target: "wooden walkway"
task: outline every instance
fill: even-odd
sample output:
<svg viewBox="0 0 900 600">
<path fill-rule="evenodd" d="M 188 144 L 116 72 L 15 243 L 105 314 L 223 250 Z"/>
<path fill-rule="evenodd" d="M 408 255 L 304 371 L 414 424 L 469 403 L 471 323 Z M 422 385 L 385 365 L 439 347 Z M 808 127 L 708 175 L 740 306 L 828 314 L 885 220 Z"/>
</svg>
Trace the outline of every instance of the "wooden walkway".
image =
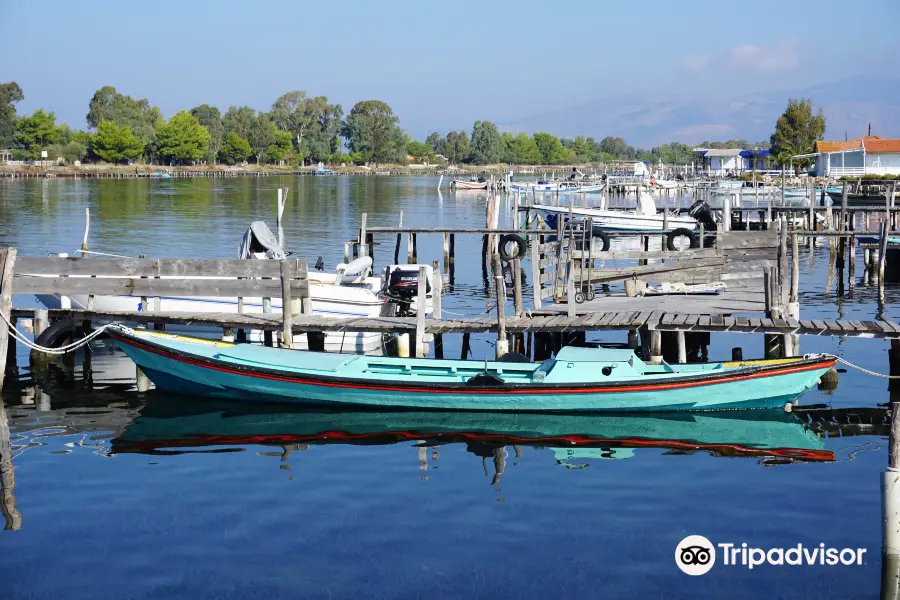
<svg viewBox="0 0 900 600">
<path fill-rule="evenodd" d="M 808 335 L 871 338 L 900 338 L 900 326 L 889 321 L 825 320 L 750 318 L 651 311 L 623 311 L 619 312 L 593 312 L 572 318 L 565 315 L 509 317 L 504 320 L 507 333 L 542 332 L 561 332 L 647 329 L 662 331 L 723 332 Z M 281 316 L 276 314 L 248 313 L 122 312 L 52 309 L 47 311 L 52 319 L 68 318 L 76 321 L 117 321 L 129 323 L 193 325 L 239 329 L 281 330 L 283 326 Z M 417 317 L 383 317 L 338 319 L 314 315 L 294 315 L 291 326 L 294 333 L 333 331 L 409 332 L 416 331 Z M 496 317 L 462 319 L 424 319 L 424 332 L 436 334 L 497 332 L 499 323 Z M 32 317 L 36 309 L 13 309 L 12 316 L 19 319 Z"/>
</svg>

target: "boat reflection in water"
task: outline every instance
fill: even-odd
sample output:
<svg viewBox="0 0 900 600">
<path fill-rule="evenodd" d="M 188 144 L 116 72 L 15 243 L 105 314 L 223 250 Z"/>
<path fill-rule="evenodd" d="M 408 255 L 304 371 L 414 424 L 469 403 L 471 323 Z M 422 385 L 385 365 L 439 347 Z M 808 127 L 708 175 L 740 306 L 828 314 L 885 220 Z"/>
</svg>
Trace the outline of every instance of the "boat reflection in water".
<svg viewBox="0 0 900 600">
<path fill-rule="evenodd" d="M 825 450 L 824 441 L 789 414 L 776 411 L 737 411 L 709 413 L 675 413 L 592 415 L 535 414 L 531 413 L 322 411 L 286 410 L 280 406 L 271 408 L 197 400 L 155 394 L 138 415 L 111 444 L 112 453 L 170 453 L 225 446 L 268 445 L 282 446 L 343 444 L 372 445 L 419 442 L 420 447 L 465 443 L 468 450 L 485 459 L 496 459 L 504 446 L 529 446 L 552 449 L 560 465 L 579 458 L 626 458 L 643 448 L 661 448 L 683 453 L 702 451 L 721 456 L 744 456 L 807 461 L 833 461 L 834 453 Z"/>
</svg>

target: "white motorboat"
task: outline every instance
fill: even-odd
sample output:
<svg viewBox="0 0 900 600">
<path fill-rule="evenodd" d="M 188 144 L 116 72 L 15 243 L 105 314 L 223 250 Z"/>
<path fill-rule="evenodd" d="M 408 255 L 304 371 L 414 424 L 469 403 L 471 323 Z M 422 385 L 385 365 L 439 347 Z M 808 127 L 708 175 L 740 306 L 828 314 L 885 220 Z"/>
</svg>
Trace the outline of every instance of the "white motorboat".
<svg viewBox="0 0 900 600">
<path fill-rule="evenodd" d="M 676 214 L 670 214 L 664 219 L 664 215 L 658 212 L 653 198 L 646 192 L 642 190 L 639 195 L 639 206 L 634 210 L 609 210 L 604 207 L 596 208 L 587 208 L 575 207 L 570 210 L 572 215 L 581 218 L 591 218 L 595 229 L 606 231 L 664 231 L 664 220 L 667 226 L 666 232 L 681 228 L 692 231 L 698 228 L 698 221 L 691 216 Z M 570 212 L 569 207 L 536 204 L 531 207 L 545 215 L 554 216 L 568 216 Z"/>
<path fill-rule="evenodd" d="M 387 314 L 396 305 L 383 292 L 385 281 L 384 276 L 372 276 L 372 261 L 370 257 L 363 257 L 348 264 L 337 265 L 334 273 L 309 272 L 312 313 L 337 318 L 373 317 Z M 257 221 L 244 233 L 238 258 L 252 260 L 280 260 L 287 256 L 275 237 L 263 221 Z M 152 309 L 167 312 L 238 312 L 238 299 L 226 297 L 160 297 L 158 307 Z M 382 337 L 379 332 L 327 332 L 325 336 L 325 350 L 341 352 L 372 352 L 382 347 Z M 94 296 L 93 306 L 95 311 L 137 311 L 141 309 L 141 298 L 133 296 Z M 36 297 L 47 308 L 64 308 L 87 309 L 88 299 L 86 295 L 40 295 Z M 420 266 L 426 267 L 429 282 L 433 280 L 431 265 L 390 265 L 388 269 L 389 282 L 391 274 L 412 273 L 417 277 Z M 247 313 L 263 313 L 263 298 L 243 298 L 243 310 Z M 303 349 L 308 347 L 307 335 L 301 334 L 294 337 L 295 347 Z M 271 310 L 274 315 L 282 312 L 281 298 L 271 298 Z M 248 332 L 249 341 L 262 341 L 262 331 Z M 430 289 L 426 305 L 426 314 L 432 310 Z M 58 256 L 69 256 L 63 252 Z M 197 328 L 185 327 L 190 331 Z M 169 328 L 179 330 L 177 326 Z"/>
</svg>

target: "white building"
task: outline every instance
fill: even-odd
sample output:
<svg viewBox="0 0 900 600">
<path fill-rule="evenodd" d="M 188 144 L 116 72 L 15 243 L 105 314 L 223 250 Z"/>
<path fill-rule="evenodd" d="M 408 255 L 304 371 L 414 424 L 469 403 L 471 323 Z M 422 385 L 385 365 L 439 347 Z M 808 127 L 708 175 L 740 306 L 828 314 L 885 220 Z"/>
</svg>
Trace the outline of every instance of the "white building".
<svg viewBox="0 0 900 600">
<path fill-rule="evenodd" d="M 878 136 L 865 136 L 854 140 L 844 141 L 817 141 L 816 146 L 816 153 L 801 155 L 795 158 L 815 158 L 814 174 L 818 176 L 826 176 L 838 178 L 844 176 L 856 177 L 868 174 L 879 175 L 900 175 L 900 139 L 883 139 Z"/>
<path fill-rule="evenodd" d="M 735 173 L 742 170 L 743 162 L 741 157 L 742 149 L 738 148 L 730 149 L 695 149 L 693 154 L 701 156 L 703 162 L 702 169 L 707 175 L 725 175 Z"/>
</svg>

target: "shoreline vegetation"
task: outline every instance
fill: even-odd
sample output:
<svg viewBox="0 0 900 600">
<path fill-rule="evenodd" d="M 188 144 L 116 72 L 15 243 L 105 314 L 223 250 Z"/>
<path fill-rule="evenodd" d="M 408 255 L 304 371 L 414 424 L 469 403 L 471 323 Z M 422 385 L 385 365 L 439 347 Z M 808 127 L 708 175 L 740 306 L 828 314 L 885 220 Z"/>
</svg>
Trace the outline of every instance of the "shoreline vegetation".
<svg viewBox="0 0 900 600">
<path fill-rule="evenodd" d="M 0 83 L 0 165 L 33 166 L 35 162 L 84 168 L 89 164 L 116 164 L 139 177 L 142 168 L 172 170 L 187 173 L 195 169 L 228 173 L 235 167 L 263 172 L 276 167 L 301 170 L 312 165 L 340 166 L 341 172 L 348 168 L 382 171 L 398 164 L 402 168 L 455 166 L 476 167 L 488 173 L 493 165 L 536 165 L 536 169 L 625 161 L 684 166 L 697 162 L 693 146 L 675 141 L 646 149 L 630 146 L 623 137 L 607 136 L 600 139 L 579 135 L 566 139 L 547 132 L 501 132 L 491 121 L 475 120 L 471 131 L 432 132 L 423 141 L 415 140 L 400 127 L 400 119 L 383 100 L 359 100 L 346 115 L 341 104 L 331 104 L 325 96 L 312 97 L 300 90 L 285 93 L 274 101 L 269 111 L 260 111 L 248 106 L 231 106 L 224 113 L 207 103 L 179 111 L 167 119 L 148 99 L 134 99 L 109 86 L 98 89 L 89 101 L 85 130 L 76 130 L 66 124 L 56 124 L 56 114 L 39 109 L 27 116 L 17 115 L 16 104 L 24 99 L 24 91 L 14 82 Z M 792 157 L 809 151 L 825 132 L 825 120 L 821 109 L 814 115 L 811 100 L 790 100 L 769 141 L 750 143 L 745 140 L 705 141 L 698 144 L 705 148 L 768 149 L 777 165 L 789 164 Z M 799 170 L 802 165 L 795 160 L 791 163 Z M 28 176 L 32 171 L 16 171 Z"/>
</svg>

